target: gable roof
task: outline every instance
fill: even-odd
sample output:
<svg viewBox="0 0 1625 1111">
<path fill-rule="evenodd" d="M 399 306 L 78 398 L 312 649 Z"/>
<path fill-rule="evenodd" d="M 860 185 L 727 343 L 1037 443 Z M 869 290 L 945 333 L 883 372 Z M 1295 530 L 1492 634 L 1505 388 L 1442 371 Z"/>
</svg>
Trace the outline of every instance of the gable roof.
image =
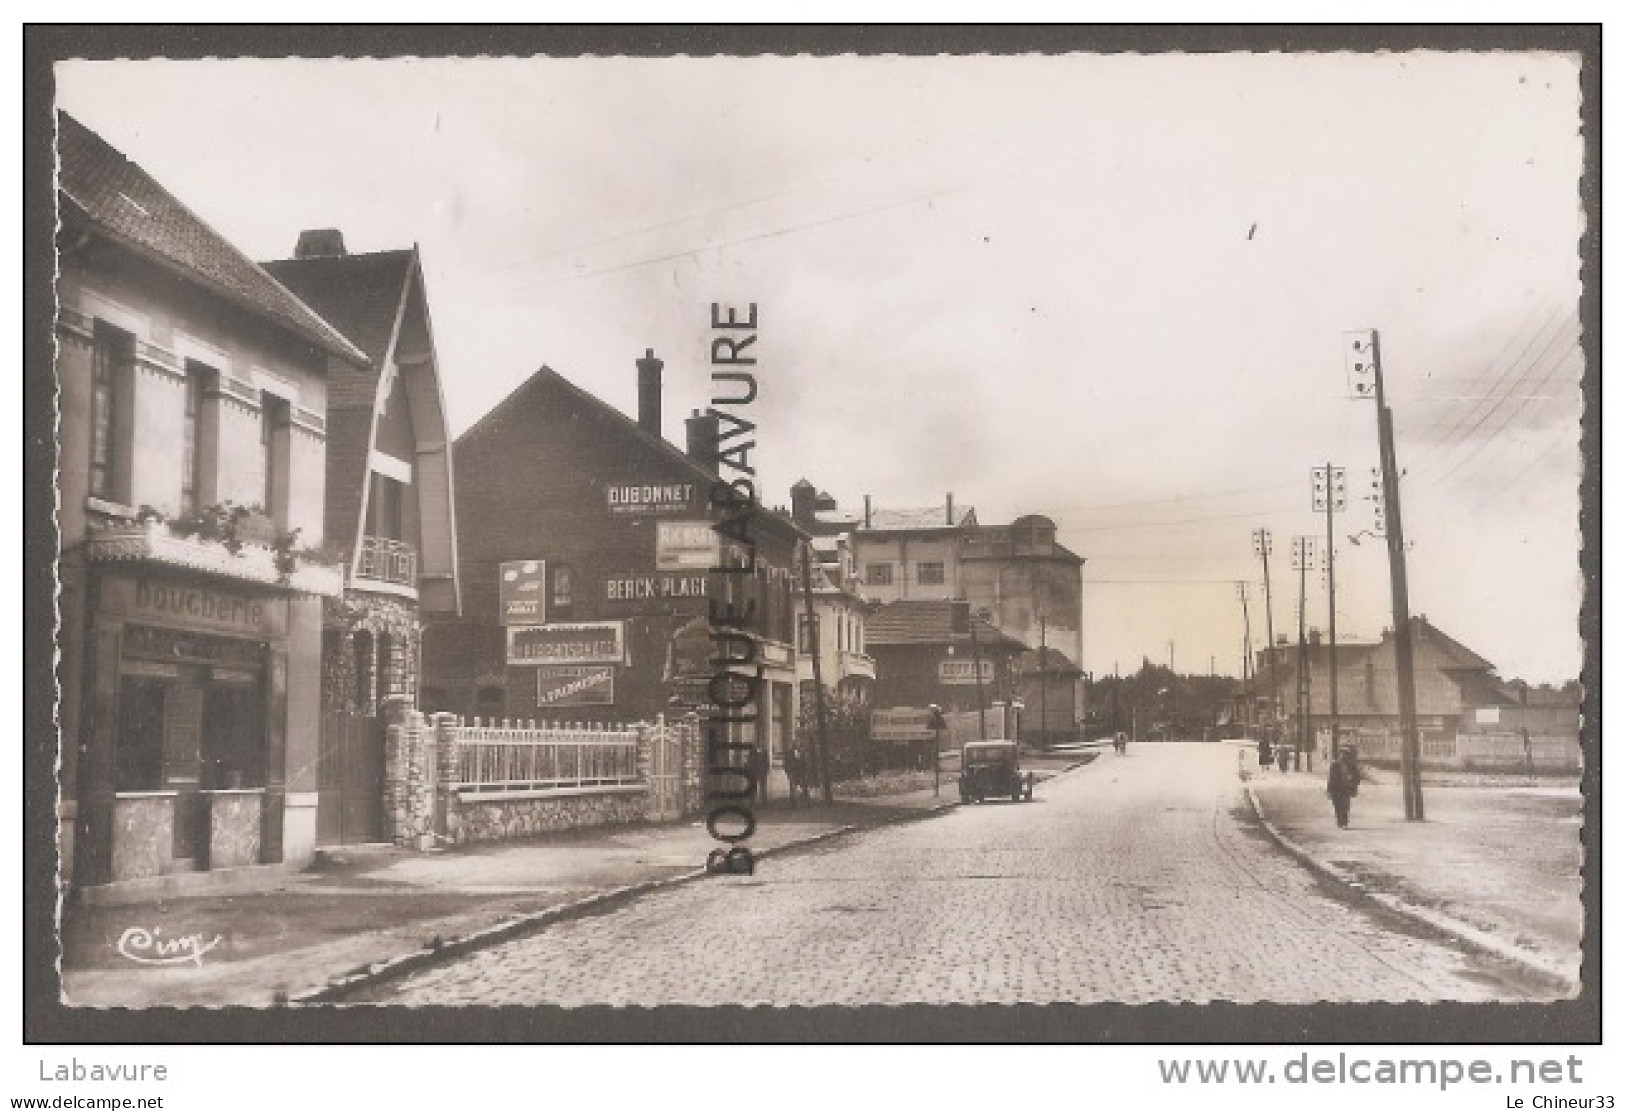
<svg viewBox="0 0 1625 1111">
<path fill-rule="evenodd" d="M 946 600 L 911 600 L 893 602 L 882 606 L 867 619 L 864 631 L 864 642 L 871 646 L 921 645 L 971 643 L 970 634 L 953 632 L 953 603 Z M 1024 643 L 1009 636 L 984 619 L 973 617 L 978 645 L 985 647 L 1020 650 L 1025 648 Z"/>
<path fill-rule="evenodd" d="M 708 490 L 719 477 L 662 437 L 647 431 L 636 420 L 544 365 L 459 436 L 455 445 L 460 449 L 467 443 L 476 439 L 506 410 L 521 405 L 531 394 L 554 390 L 563 394 L 567 402 L 604 417 L 623 435 L 664 456 L 697 484 Z M 800 539 L 811 539 L 786 513 L 776 512 L 759 503 L 755 507 L 755 515 L 761 522 L 774 522 Z"/>
<path fill-rule="evenodd" d="M 324 317 L 365 352 L 375 365 L 381 365 L 389 346 L 404 290 L 415 255 L 411 248 L 370 253 L 275 260 L 261 263 L 264 269 L 300 298 L 321 308 Z"/>
<path fill-rule="evenodd" d="M 186 207 L 140 167 L 67 113 L 58 111 L 59 192 L 65 213 L 73 209 L 110 239 L 185 276 L 239 306 L 272 321 L 324 351 L 357 363 L 366 363 L 366 356 L 336 329 Z"/>
<path fill-rule="evenodd" d="M 1418 615 L 1411 618 L 1414 643 L 1426 640 L 1437 644 L 1447 656 L 1451 657 L 1455 668 L 1494 671 L 1495 665 L 1430 624 L 1424 616 Z M 1384 634 L 1384 641 L 1389 640 L 1393 637 L 1391 632 Z"/>
</svg>

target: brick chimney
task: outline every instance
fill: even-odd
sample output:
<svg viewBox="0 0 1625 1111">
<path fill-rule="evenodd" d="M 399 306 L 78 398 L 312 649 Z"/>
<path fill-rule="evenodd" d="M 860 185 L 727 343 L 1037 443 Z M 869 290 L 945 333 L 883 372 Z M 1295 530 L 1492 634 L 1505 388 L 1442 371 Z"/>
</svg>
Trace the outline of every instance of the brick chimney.
<svg viewBox="0 0 1625 1111">
<path fill-rule="evenodd" d="M 953 496 L 952 492 L 948 492 L 946 496 L 946 524 L 951 527 L 955 524 L 954 515 Z"/>
<path fill-rule="evenodd" d="M 662 377 L 663 361 L 656 357 L 652 349 L 647 349 L 644 357 L 636 360 L 638 375 L 638 425 L 657 439 L 662 433 Z"/>
<path fill-rule="evenodd" d="M 872 499 L 870 494 L 864 494 L 864 528 L 868 529 L 872 527 Z"/>
<path fill-rule="evenodd" d="M 339 229 L 330 228 L 326 229 L 310 229 L 301 231 L 296 245 L 295 258 L 300 259 L 347 256 L 347 252 L 342 233 Z"/>
<path fill-rule="evenodd" d="M 719 472 L 719 460 L 718 455 L 720 431 L 718 418 L 695 409 L 685 423 L 686 431 L 687 455 L 694 461 L 714 475 Z"/>
</svg>

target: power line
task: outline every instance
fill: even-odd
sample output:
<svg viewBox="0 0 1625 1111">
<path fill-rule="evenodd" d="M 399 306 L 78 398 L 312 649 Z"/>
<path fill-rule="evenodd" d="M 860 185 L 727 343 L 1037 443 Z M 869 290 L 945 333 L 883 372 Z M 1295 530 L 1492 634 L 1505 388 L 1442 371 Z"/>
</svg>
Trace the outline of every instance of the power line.
<svg viewBox="0 0 1625 1111">
<path fill-rule="evenodd" d="M 1538 466 L 1561 447 L 1569 447 L 1578 452 L 1579 446 L 1579 438 L 1576 434 L 1559 436 L 1525 466 L 1521 474 L 1500 487 L 1472 507 L 1474 512 L 1485 508 L 1498 501 L 1511 491 L 1524 485 L 1539 473 Z"/>
<path fill-rule="evenodd" d="M 1447 481 L 1481 453 L 1504 432 L 1514 418 L 1535 401 L 1544 399 L 1544 395 L 1538 392 L 1548 385 L 1567 361 L 1569 356 L 1578 350 L 1577 335 L 1546 374 L 1535 392 L 1523 396 L 1492 431 L 1458 459 L 1453 467 L 1433 481 L 1440 484 Z M 1522 386 L 1538 367 L 1550 350 L 1550 345 L 1517 382 L 1517 386 Z M 1475 433 L 1513 395 L 1509 393 L 1474 426 Z"/>
<path fill-rule="evenodd" d="M 1104 525 L 1065 525 L 1065 530 L 1071 532 L 1100 532 L 1159 527 L 1168 527 L 1206 522 L 1271 516 L 1291 511 L 1295 506 L 1278 506 L 1259 510 L 1153 521 L 1123 523 Z"/>
<path fill-rule="evenodd" d="M 844 212 L 816 220 L 786 226 L 768 231 L 721 241 L 538 282 L 521 283 L 511 287 L 517 291 L 526 292 L 669 261 L 673 261 L 710 251 L 757 242 L 921 203 L 969 191 L 1020 176 L 1016 174 L 1007 174 L 961 185 L 948 187 L 906 199 Z"/>
<path fill-rule="evenodd" d="M 1536 330 L 1517 357 L 1498 374 L 1493 384 L 1483 398 L 1460 414 L 1443 435 L 1412 466 L 1418 470 L 1430 468 L 1446 456 L 1454 452 L 1459 444 L 1466 442 L 1472 435 L 1505 400 L 1513 387 L 1513 375 L 1526 365 L 1529 354 L 1554 322 L 1559 329 L 1551 335 L 1542 349 L 1542 358 L 1552 342 L 1563 330 L 1562 310 L 1558 309 Z M 1468 424 L 1483 404 L 1493 399 L 1492 404 L 1469 428 Z"/>
</svg>

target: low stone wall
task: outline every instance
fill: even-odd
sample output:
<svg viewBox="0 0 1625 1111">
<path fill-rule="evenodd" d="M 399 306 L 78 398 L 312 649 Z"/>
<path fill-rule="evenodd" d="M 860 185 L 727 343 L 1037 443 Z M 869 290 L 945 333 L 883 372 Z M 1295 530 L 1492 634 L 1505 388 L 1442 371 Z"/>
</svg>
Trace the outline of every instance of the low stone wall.
<svg viewBox="0 0 1625 1111">
<path fill-rule="evenodd" d="M 1532 770 L 1538 773 L 1575 773 L 1581 770 L 1581 753 L 1577 738 L 1532 734 L 1526 752 L 1521 734 L 1462 733 L 1449 736 L 1424 735 L 1420 743 L 1421 764 L 1424 769 L 1521 773 Z M 1342 734 L 1340 743 L 1355 747 L 1362 763 L 1384 768 L 1398 768 L 1401 764 L 1401 738 L 1396 734 L 1359 733 Z M 1328 739 L 1322 732 L 1316 747 L 1318 757 L 1325 759 Z"/>
<path fill-rule="evenodd" d="M 572 794 L 486 799 L 471 798 L 455 792 L 450 795 L 446 811 L 446 839 L 454 844 L 515 840 L 579 827 L 642 822 L 644 817 L 646 789 L 638 788 L 609 788 Z"/>
</svg>

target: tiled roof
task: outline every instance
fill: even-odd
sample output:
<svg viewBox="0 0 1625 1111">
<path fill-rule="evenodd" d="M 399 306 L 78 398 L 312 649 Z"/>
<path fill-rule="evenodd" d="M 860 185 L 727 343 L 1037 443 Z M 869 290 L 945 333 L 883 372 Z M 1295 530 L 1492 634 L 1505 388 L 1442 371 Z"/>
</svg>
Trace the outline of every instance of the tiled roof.
<svg viewBox="0 0 1625 1111">
<path fill-rule="evenodd" d="M 865 642 L 872 646 L 919 644 L 954 644 L 971 642 L 969 633 L 953 633 L 952 616 L 952 603 L 948 601 L 919 600 L 893 602 L 881 607 L 867 619 L 864 632 Z M 1025 647 L 1021 642 L 1009 637 L 987 621 L 974 617 L 977 640 L 982 646 Z"/>
<path fill-rule="evenodd" d="M 963 527 L 975 524 L 975 510 L 971 507 L 956 508 L 956 516 L 953 525 L 948 522 L 945 505 L 926 508 L 874 509 L 869 515 L 868 524 L 859 526 L 871 531 L 886 530 L 906 530 Z"/>
<path fill-rule="evenodd" d="M 68 114 L 59 112 L 60 193 L 66 207 L 74 207 L 109 237 L 138 252 L 161 261 L 236 304 L 269 319 L 328 352 L 356 362 L 365 362 L 365 355 L 334 328 L 181 203 L 146 172 Z"/>
<path fill-rule="evenodd" d="M 375 364 L 381 364 L 387 351 L 413 257 L 412 249 L 271 261 L 261 264 L 270 274 L 299 297 L 320 309 L 323 316 L 366 353 Z"/>
</svg>

